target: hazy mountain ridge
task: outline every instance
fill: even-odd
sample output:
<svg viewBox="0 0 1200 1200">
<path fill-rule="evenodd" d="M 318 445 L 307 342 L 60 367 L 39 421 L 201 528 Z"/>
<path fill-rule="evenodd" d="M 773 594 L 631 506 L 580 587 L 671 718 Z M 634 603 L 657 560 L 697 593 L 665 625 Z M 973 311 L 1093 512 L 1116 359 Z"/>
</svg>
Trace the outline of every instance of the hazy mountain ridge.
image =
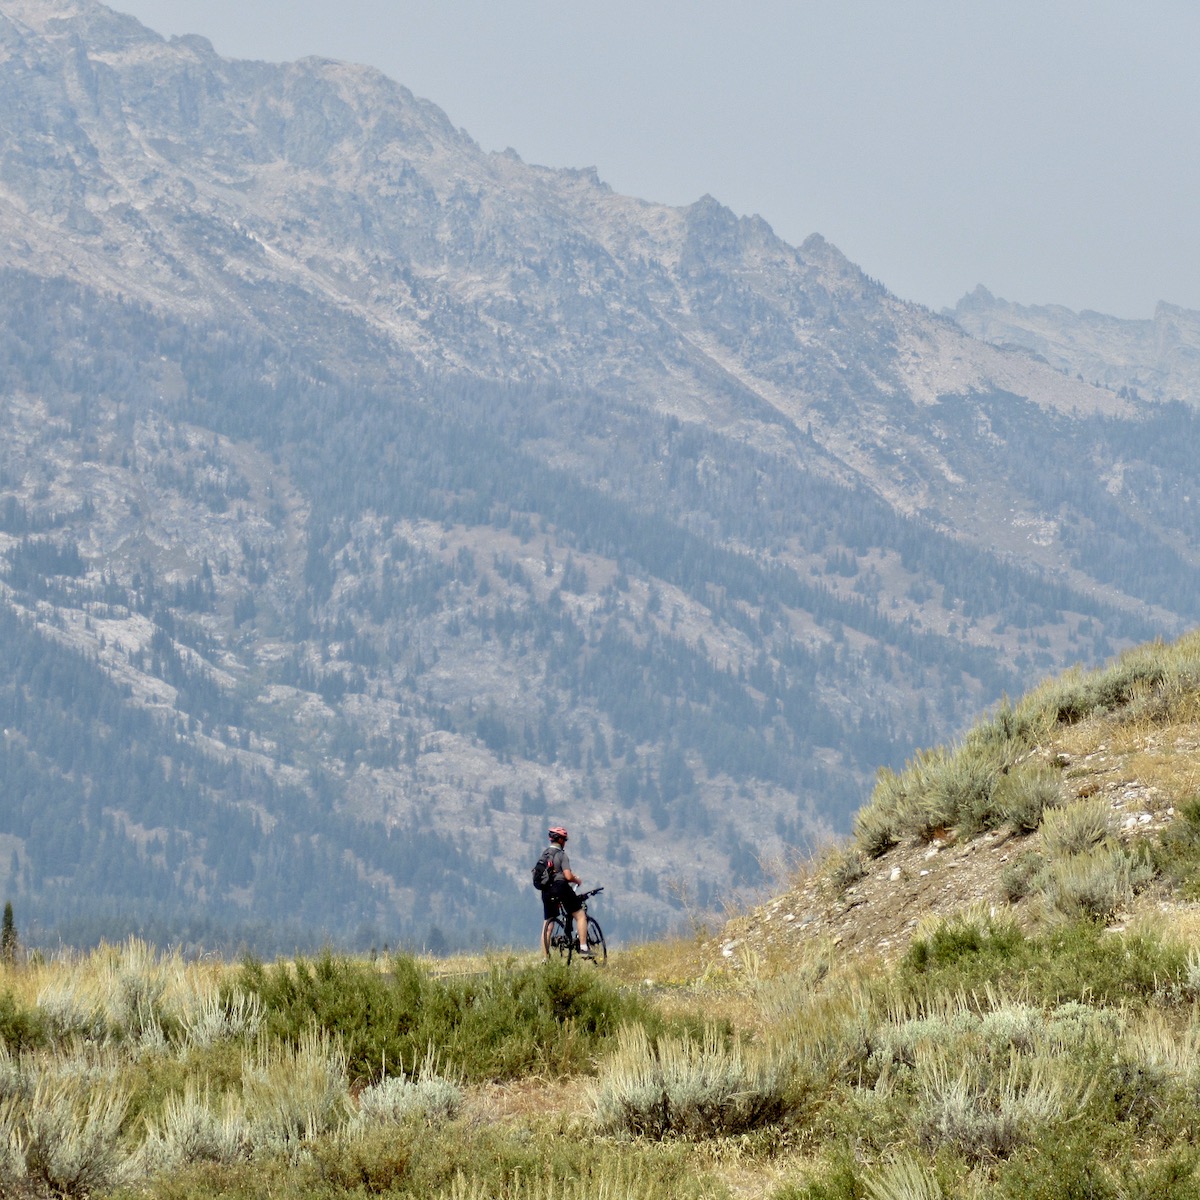
<svg viewBox="0 0 1200 1200">
<path fill-rule="evenodd" d="M 1200 402 L 1200 313 L 1160 301 L 1151 320 L 1122 319 L 1090 311 L 1075 312 L 1059 305 L 1027 306 L 998 299 L 981 286 L 960 300 L 951 315 L 966 332 L 991 343 L 1013 345 L 1037 355 L 1055 368 L 1124 395 L 1131 394 L 1158 401 Z"/>
<path fill-rule="evenodd" d="M 0 1 L 0 337 L 0 549 L 26 663 L 79 654 L 79 687 L 0 689 L 15 747 L 9 780 L 54 779 L 54 811 L 86 832 L 64 847 L 28 816 L 14 819 L 8 881 L 46 922 L 206 919 L 269 943 L 286 920 L 346 937 L 510 936 L 530 923 L 524 860 L 550 815 L 575 823 L 588 876 L 609 881 L 617 914 L 648 927 L 670 918 L 677 883 L 700 905 L 758 876 L 758 861 L 845 825 L 877 766 L 959 729 L 971 713 L 1035 673 L 1194 621 L 1198 557 L 1186 454 L 1196 418 L 1075 382 L 1025 355 L 992 347 L 890 294 L 819 237 L 789 248 L 759 218 L 738 218 L 709 197 L 678 210 L 615 195 L 590 172 L 529 167 L 513 154 L 486 155 L 435 108 L 372 70 L 312 59 L 286 66 L 222 61 L 202 38 L 164 40 L 97 5 Z M 173 764 L 131 804 L 93 803 L 90 779 L 108 754 L 131 780 L 152 760 Z M 138 884 L 117 896 L 78 888 L 101 830 L 110 866 Z M 122 744 L 96 716 L 102 696 L 156 716 Z M 73 715 L 56 742 L 34 736 L 42 711 Z M 155 796 L 190 779 L 196 816 Z M 298 904 L 288 856 L 322 887 Z"/>
</svg>

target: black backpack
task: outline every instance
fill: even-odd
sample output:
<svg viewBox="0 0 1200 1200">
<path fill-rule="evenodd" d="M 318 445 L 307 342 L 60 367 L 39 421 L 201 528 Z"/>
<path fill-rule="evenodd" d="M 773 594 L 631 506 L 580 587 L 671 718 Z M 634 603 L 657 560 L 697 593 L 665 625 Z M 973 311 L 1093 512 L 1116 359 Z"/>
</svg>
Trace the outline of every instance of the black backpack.
<svg viewBox="0 0 1200 1200">
<path fill-rule="evenodd" d="M 554 870 L 551 860 L 555 847 L 548 847 L 539 857 L 532 869 L 532 881 L 534 888 L 540 891 L 553 882 Z"/>
</svg>

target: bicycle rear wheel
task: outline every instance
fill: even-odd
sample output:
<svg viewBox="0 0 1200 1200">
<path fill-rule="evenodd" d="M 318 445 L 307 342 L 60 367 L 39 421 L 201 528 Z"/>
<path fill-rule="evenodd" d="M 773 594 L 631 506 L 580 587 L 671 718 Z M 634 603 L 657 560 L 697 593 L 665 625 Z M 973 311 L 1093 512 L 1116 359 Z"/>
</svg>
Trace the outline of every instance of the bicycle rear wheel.
<svg viewBox="0 0 1200 1200">
<path fill-rule="evenodd" d="M 551 956 L 556 954 L 569 962 L 575 936 L 571 920 L 560 912 L 551 927 L 549 933 L 549 948 Z"/>
</svg>

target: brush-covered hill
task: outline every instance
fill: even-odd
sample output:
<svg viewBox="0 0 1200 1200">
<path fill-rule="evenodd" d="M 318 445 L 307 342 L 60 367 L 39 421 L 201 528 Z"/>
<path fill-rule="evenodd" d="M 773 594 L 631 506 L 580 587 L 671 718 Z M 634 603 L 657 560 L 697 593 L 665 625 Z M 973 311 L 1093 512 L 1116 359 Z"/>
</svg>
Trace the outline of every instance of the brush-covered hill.
<svg viewBox="0 0 1200 1200">
<path fill-rule="evenodd" d="M 735 967 L 753 955 L 786 953 L 827 943 L 840 955 L 892 962 L 904 955 L 923 928 L 968 913 L 1009 913 L 1030 930 L 1082 919 L 1120 929 L 1151 913 L 1189 934 L 1200 927 L 1200 634 L 1193 633 L 1172 644 L 1156 643 L 1130 650 L 1100 670 L 1071 672 L 1049 680 L 1015 703 L 1004 703 L 953 745 L 919 753 L 900 771 L 882 770 L 870 800 L 855 817 L 853 838 L 831 850 L 790 888 L 729 926 L 717 945 L 720 958 Z"/>
<path fill-rule="evenodd" d="M 543 168 L 481 149 L 438 108 L 370 69 L 319 59 L 283 64 L 226 61 L 201 37 L 166 39 L 92 0 L 0 0 L 0 886 L 45 936 L 82 944 L 136 930 L 162 944 L 276 947 L 524 941 L 538 916 L 527 873 L 549 822 L 566 822 L 585 876 L 608 883 L 617 931 L 635 937 L 756 885 L 762 861 L 848 830 L 876 769 L 953 735 L 976 713 L 1058 667 L 1191 627 L 1200 617 L 1200 494 L 1192 485 L 1200 416 L 1070 379 L 1026 352 L 998 348 L 895 296 L 817 235 L 796 247 L 707 197 L 680 209 L 616 194 L 592 172 Z M 662 843 L 687 845 L 684 857 L 664 862 Z"/>
</svg>

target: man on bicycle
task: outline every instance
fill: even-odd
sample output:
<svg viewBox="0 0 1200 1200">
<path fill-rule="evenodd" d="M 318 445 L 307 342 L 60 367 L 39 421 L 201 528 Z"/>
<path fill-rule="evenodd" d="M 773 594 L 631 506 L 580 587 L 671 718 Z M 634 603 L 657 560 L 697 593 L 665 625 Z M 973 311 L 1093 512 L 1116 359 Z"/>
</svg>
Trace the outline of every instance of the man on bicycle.
<svg viewBox="0 0 1200 1200">
<path fill-rule="evenodd" d="M 548 879 L 542 890 L 544 923 L 542 934 L 543 959 L 549 959 L 551 932 L 560 907 L 574 919 L 577 930 L 580 956 L 589 959 L 593 957 L 587 941 L 587 922 L 582 903 L 571 885 L 577 885 L 583 882 L 571 869 L 565 849 L 568 833 L 566 827 L 556 826 L 548 830 L 550 845 L 545 852 Z"/>
</svg>

